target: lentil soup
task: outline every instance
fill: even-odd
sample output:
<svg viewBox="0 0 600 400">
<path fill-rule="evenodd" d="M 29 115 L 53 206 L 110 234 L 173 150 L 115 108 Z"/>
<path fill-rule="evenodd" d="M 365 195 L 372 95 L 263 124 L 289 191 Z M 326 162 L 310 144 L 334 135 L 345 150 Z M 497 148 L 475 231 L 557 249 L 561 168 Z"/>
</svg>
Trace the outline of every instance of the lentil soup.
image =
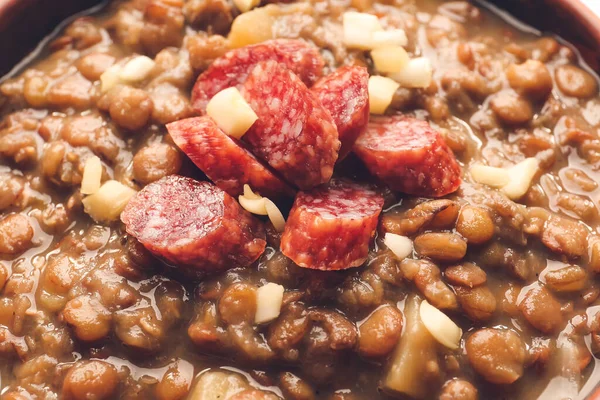
<svg viewBox="0 0 600 400">
<path fill-rule="evenodd" d="M 456 400 L 491 399 L 574 399 L 586 396 L 599 380 L 600 332 L 600 219 L 599 215 L 600 107 L 597 78 L 572 47 L 557 38 L 509 23 L 486 9 L 464 1 L 439 0 L 268 2 L 213 0 L 131 0 L 110 2 L 103 9 L 70 21 L 21 69 L 0 84 L 0 383 L 2 400 L 41 399 L 313 399 L 346 400 L 397 398 Z"/>
</svg>

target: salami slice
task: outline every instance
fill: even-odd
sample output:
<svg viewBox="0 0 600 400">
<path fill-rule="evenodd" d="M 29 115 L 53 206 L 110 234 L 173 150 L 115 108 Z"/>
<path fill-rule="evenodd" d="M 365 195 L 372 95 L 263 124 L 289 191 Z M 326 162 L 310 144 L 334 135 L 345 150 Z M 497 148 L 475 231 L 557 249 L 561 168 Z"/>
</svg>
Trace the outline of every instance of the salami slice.
<svg viewBox="0 0 600 400">
<path fill-rule="evenodd" d="M 139 240 L 153 254 L 176 266 L 190 267 L 207 272 L 216 271 L 237 266 L 247 266 L 256 260 L 263 252 L 266 246 L 264 226 L 247 212 L 229 195 L 209 182 L 199 182 L 187 177 L 171 175 L 148 185 L 131 199 L 121 215 L 121 220 L 125 224 L 127 233 Z"/>
<path fill-rule="evenodd" d="M 343 159 L 351 150 L 358 136 L 364 132 L 369 120 L 369 104 L 368 83 L 369 75 L 366 68 L 358 66 L 346 66 L 340 68 L 331 74 L 320 79 L 311 89 L 317 96 L 323 105 L 330 113 L 337 127 L 341 145 L 339 159 Z"/>
<path fill-rule="evenodd" d="M 241 93 L 259 118 L 243 137 L 256 156 L 263 159 L 289 182 L 304 190 L 306 190 L 330 180 L 340 147 L 337 130 L 329 113 L 315 96 L 293 72 L 275 61 L 265 61 L 257 64 L 246 80 Z"/>
<path fill-rule="evenodd" d="M 205 113 L 207 103 L 214 95 L 224 89 L 234 86 L 238 87 L 243 83 L 255 64 L 262 61 L 273 60 L 283 64 L 297 74 L 307 86 L 311 86 L 322 74 L 324 62 L 317 48 L 302 40 L 282 39 L 275 39 L 254 45 L 248 46 L 230 51 L 213 62 L 210 67 L 199 76 L 192 91 L 192 103 L 195 110 L 201 114 Z"/>
<path fill-rule="evenodd" d="M 299 192 L 289 215 L 281 241 L 281 252 L 302 267 L 321 270 L 339 270 L 359 266 L 365 261 L 369 251 L 369 244 L 373 238 L 384 201 L 383 197 L 377 191 L 355 183 L 333 180 L 327 185 L 309 192 Z"/>
<path fill-rule="evenodd" d="M 426 122 L 403 116 L 384 116 L 371 119 L 366 132 L 359 137 L 354 147 L 354 152 L 364 162 L 371 173 L 381 179 L 393 190 L 409 194 L 431 197 L 441 197 L 457 190 L 461 182 L 461 170 L 451 150 L 444 141 L 443 137 Z"/>
<path fill-rule="evenodd" d="M 272 198 L 293 197 L 295 192 L 292 188 L 275 175 L 271 170 L 244 148 L 242 144 L 224 133 L 209 116 L 204 116 L 181 120 L 168 124 L 167 128 L 174 142 L 206 175 L 210 179 L 220 188 L 232 196 L 237 196 L 243 194 L 243 185 L 247 184 L 262 195 Z"/>
</svg>

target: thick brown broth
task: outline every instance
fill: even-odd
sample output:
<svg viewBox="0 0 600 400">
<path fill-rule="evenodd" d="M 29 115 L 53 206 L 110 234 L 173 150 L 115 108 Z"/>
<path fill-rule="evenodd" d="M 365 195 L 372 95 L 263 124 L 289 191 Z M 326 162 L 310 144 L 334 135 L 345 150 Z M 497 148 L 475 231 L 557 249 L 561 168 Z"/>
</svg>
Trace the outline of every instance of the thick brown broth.
<svg viewBox="0 0 600 400">
<path fill-rule="evenodd" d="M 201 399 L 190 394 L 199 374 L 220 369 L 245 389 L 257 389 L 244 398 L 332 399 L 338 400 L 388 398 L 379 389 L 401 330 L 408 335 L 407 306 L 415 294 L 444 310 L 464 330 L 460 348 L 453 352 L 433 342 L 414 368 L 426 367 L 417 386 L 425 399 L 485 399 L 578 398 L 588 393 L 599 379 L 600 313 L 596 275 L 600 270 L 598 183 L 600 108 L 596 76 L 589 75 L 574 49 L 556 39 L 511 25 L 485 9 L 440 0 L 383 2 L 333 1 L 268 5 L 276 20 L 275 37 L 304 38 L 321 47 L 329 70 L 353 62 L 373 67 L 364 52 L 349 51 L 341 44 L 340 17 L 350 7 L 380 14 L 388 26 L 406 29 L 411 53 L 432 59 L 435 85 L 423 90 L 399 88 L 389 112 L 402 112 L 425 119 L 442 132 L 466 172 L 459 192 L 438 201 L 388 193 L 378 236 L 365 266 L 336 273 L 300 269 L 279 252 L 279 235 L 270 231 L 268 250 L 254 266 L 194 280 L 159 262 L 125 232 L 120 222 L 97 224 L 83 211 L 79 190 L 84 161 L 94 154 L 103 159 L 104 179 L 115 179 L 135 189 L 174 173 L 205 179 L 168 137 L 163 124 L 194 115 L 188 97 L 197 74 L 228 49 L 224 36 L 238 11 L 226 1 L 131 0 L 113 2 L 102 10 L 72 22 L 46 45 L 35 59 L 0 85 L 2 117 L 0 136 L 0 363 L 2 399 L 52 398 Z M 527 157 L 537 157 L 543 170 L 519 204 L 472 180 L 468 167 L 481 160 L 494 167 L 508 167 Z M 101 93 L 99 76 L 114 62 L 136 53 L 148 55 L 158 63 L 150 77 L 119 92 Z M 255 326 L 249 318 L 254 290 L 269 281 L 286 287 L 282 316 L 266 326 Z M 385 231 L 410 236 L 417 252 L 399 263 L 382 242 Z M 368 179 L 359 161 L 351 155 L 336 173 Z M 537 60 L 535 79 L 517 79 L 527 74 L 509 69 L 529 59 Z M 494 328 L 500 339 L 471 340 L 485 328 Z M 543 65 L 549 72 L 550 82 L 539 78 Z M 485 354 L 496 356 L 491 366 L 482 361 Z M 557 77 L 566 66 L 571 79 Z M 424 209 L 424 218 L 414 217 L 415 209 Z M 509 371 L 498 378 L 493 368 Z"/>
</svg>

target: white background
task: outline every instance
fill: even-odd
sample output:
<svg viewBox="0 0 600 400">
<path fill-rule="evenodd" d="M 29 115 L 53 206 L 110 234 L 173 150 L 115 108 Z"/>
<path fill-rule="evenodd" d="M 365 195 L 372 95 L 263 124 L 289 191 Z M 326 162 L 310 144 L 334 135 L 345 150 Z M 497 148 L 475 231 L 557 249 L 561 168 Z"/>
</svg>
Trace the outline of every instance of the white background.
<svg viewBox="0 0 600 400">
<path fill-rule="evenodd" d="M 580 0 L 584 3 L 597 14 L 600 15 L 600 0 Z"/>
</svg>

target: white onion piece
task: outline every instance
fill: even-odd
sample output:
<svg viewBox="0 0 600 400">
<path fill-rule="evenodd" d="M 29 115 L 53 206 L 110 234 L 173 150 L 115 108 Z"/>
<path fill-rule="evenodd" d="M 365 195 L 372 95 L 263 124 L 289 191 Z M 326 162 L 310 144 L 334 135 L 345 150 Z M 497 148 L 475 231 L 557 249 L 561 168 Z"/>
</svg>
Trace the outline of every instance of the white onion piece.
<svg viewBox="0 0 600 400">
<path fill-rule="evenodd" d="M 107 92 L 120 83 L 121 83 L 120 72 L 122 67 L 119 65 L 113 65 L 104 71 L 100 77 L 101 87 L 101 92 Z"/>
<path fill-rule="evenodd" d="M 265 207 L 269 218 L 275 229 L 279 232 L 283 232 L 284 230 L 286 221 L 283 215 L 277 206 L 270 199 L 264 198 Z"/>
<path fill-rule="evenodd" d="M 155 64 L 154 60 L 146 56 L 136 56 L 130 60 L 124 65 L 120 71 L 119 76 L 120 79 L 127 82 L 138 82 L 146 79 L 154 68 Z"/>
<path fill-rule="evenodd" d="M 391 250 L 398 260 L 402 260 L 411 255 L 413 251 L 413 243 L 411 239 L 407 237 L 391 233 L 386 233 L 384 237 L 384 242 L 387 247 Z"/>
<path fill-rule="evenodd" d="M 389 105 L 391 104 L 394 94 L 400 85 L 394 81 L 392 79 L 380 76 L 370 76 L 368 84 L 369 99 L 370 105 L 370 112 L 373 114 L 384 114 Z"/>
<path fill-rule="evenodd" d="M 259 199 L 263 196 L 259 196 L 261 195 L 255 193 L 248 184 L 244 184 L 243 189 L 243 196 L 247 198 L 248 199 Z"/>
<path fill-rule="evenodd" d="M 501 191 L 505 193 L 510 198 L 513 200 L 517 200 L 527 193 L 531 185 L 531 183 L 539 168 L 539 161 L 535 158 L 531 157 L 526 159 L 510 168 L 509 168 L 508 173 L 510 177 L 508 184 L 502 187 Z"/>
<path fill-rule="evenodd" d="M 370 14 L 350 11 L 343 14 L 343 42 L 345 46 L 356 49 L 365 50 L 371 49 L 373 45 L 373 32 L 384 31 L 377 16 Z"/>
<path fill-rule="evenodd" d="M 462 331 L 448 316 L 424 300 L 421 303 L 419 312 L 421 320 L 427 329 L 436 340 L 447 348 L 454 350 L 459 347 Z"/>
<path fill-rule="evenodd" d="M 471 176 L 475 182 L 487 185 L 492 187 L 499 188 L 503 187 L 509 183 L 510 179 L 508 171 L 502 168 L 493 167 L 480 164 L 475 164 L 469 169 Z"/>
<path fill-rule="evenodd" d="M 238 196 L 238 200 L 240 204 L 244 209 L 253 214 L 260 215 L 268 215 L 265 204 L 265 199 L 261 197 L 262 198 L 256 199 L 250 199 L 243 196 Z"/>
<path fill-rule="evenodd" d="M 101 160 L 96 156 L 94 156 L 87 159 L 85 163 L 82 177 L 81 188 L 80 190 L 82 194 L 88 195 L 96 192 L 100 189 L 101 185 L 102 171 L 103 173 Z"/>
<path fill-rule="evenodd" d="M 395 46 L 391 47 L 383 47 L 372 50 L 371 55 L 375 68 L 380 72 L 385 73 L 391 73 L 399 71 L 405 67 L 410 60 L 409 56 L 405 49 L 399 46 Z"/>
<path fill-rule="evenodd" d="M 374 31 L 372 35 L 372 41 L 371 48 L 375 49 L 383 47 L 398 46 L 405 46 L 408 44 L 408 40 L 405 31 L 401 29 L 389 29 L 391 30 L 379 31 Z"/>
<path fill-rule="evenodd" d="M 255 323 L 260 324 L 272 321 L 279 316 L 283 299 L 284 287 L 281 285 L 273 283 L 267 283 L 267 284 L 257 289 L 256 296 L 256 306 Z"/>
<path fill-rule="evenodd" d="M 394 80 L 404 87 L 413 88 L 426 88 L 432 83 L 433 71 L 430 60 L 424 57 L 420 57 L 418 58 L 414 58 L 409 61 L 404 68 L 399 71 L 389 75 Z"/>
<path fill-rule="evenodd" d="M 237 139 L 241 138 L 254 123 L 259 118 L 240 93 L 238 89 L 234 87 L 230 87 L 219 92 L 211 99 L 207 105 L 207 114 L 214 119 L 218 126 L 222 130 L 228 135 Z"/>
<path fill-rule="evenodd" d="M 82 200 L 85 212 L 91 216 L 95 220 L 101 222 L 105 222 L 117 220 L 130 199 L 136 194 L 135 190 L 115 180 L 109 180 L 102 185 L 98 191 Z"/>
</svg>

